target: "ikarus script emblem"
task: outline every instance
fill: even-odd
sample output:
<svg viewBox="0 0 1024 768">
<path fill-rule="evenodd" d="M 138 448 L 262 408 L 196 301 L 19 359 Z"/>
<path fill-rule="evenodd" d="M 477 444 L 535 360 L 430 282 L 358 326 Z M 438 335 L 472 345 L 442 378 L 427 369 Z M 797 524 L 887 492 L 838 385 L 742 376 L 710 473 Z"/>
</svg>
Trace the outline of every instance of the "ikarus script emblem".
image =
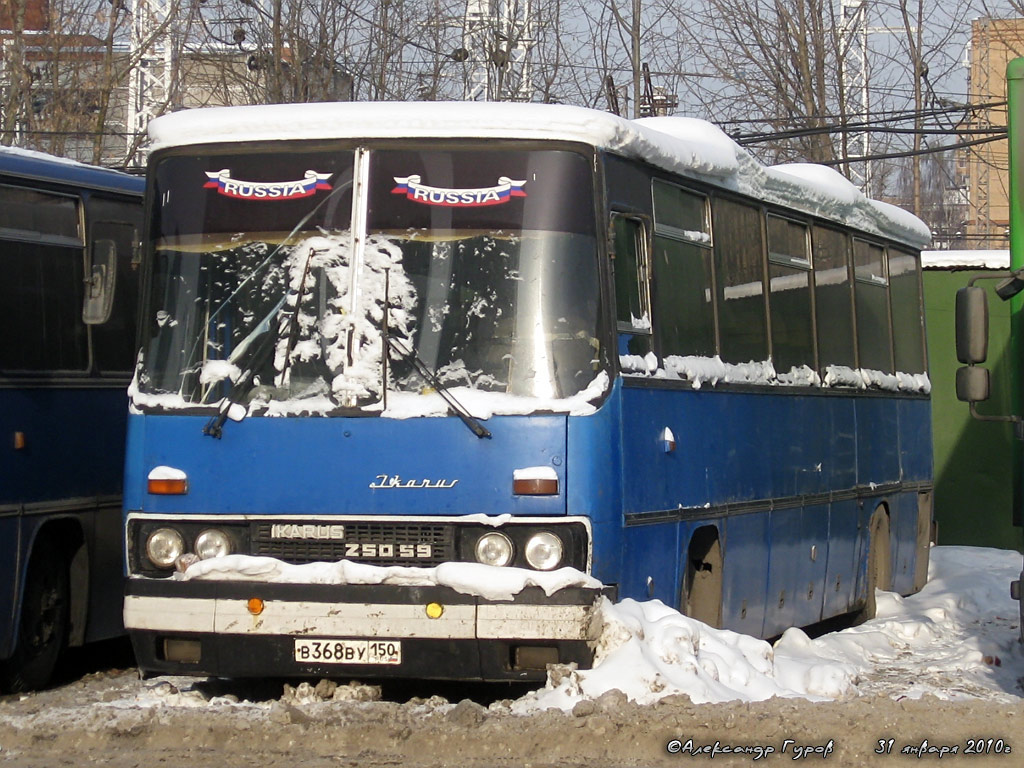
<svg viewBox="0 0 1024 768">
<path fill-rule="evenodd" d="M 399 475 L 383 474 L 377 474 L 374 483 L 369 484 L 369 488 L 374 489 L 451 489 L 458 483 L 458 479 L 452 480 L 445 479 L 431 480 L 426 479 L 416 480 L 403 480 Z"/>
</svg>

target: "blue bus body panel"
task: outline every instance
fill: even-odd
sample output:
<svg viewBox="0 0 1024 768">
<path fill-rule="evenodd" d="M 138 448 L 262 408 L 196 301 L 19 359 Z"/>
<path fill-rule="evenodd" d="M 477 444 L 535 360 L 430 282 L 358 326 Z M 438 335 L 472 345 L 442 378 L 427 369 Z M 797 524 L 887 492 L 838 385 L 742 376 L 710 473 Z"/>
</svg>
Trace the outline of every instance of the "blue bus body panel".
<svg viewBox="0 0 1024 768">
<path fill-rule="evenodd" d="M 898 415 L 900 427 L 900 462 L 904 480 L 912 481 L 931 482 L 933 475 L 932 430 L 931 411 L 928 400 L 897 400 Z"/>
<path fill-rule="evenodd" d="M 28 558 L 40 526 L 55 517 L 75 517 L 90 547 L 92 579 L 89 589 L 95 599 L 89 603 L 98 610 L 90 611 L 85 640 L 100 639 L 120 630 L 120 613 L 117 603 L 110 600 L 110 594 L 120 594 L 120 586 L 111 581 L 120 575 L 121 537 L 118 514 L 125 461 L 125 425 L 127 414 L 126 389 L 113 384 L 100 387 L 33 387 L 0 389 L 0 434 L 11 436 L 17 432 L 25 433 L 25 449 L 15 450 L 12 439 L 6 443 L 0 469 L 0 506 L 11 511 L 0 518 L 0 562 L 7 565 L 0 601 L 0 659 L 11 654 L 21 588 Z M 110 556 L 111 562 L 96 562 L 98 557 Z M 26 505 L 32 514 L 24 514 Z"/>
<path fill-rule="evenodd" d="M 655 598 L 679 608 L 688 542 L 698 527 L 716 527 L 724 552 L 723 624 L 731 629 L 765 636 L 853 609 L 866 595 L 865 565 L 867 524 L 876 504 L 889 500 L 892 526 L 894 588 L 905 593 L 912 590 L 917 516 L 916 491 L 874 492 L 873 487 L 905 481 L 930 482 L 931 458 L 920 454 L 927 443 L 928 400 L 922 398 L 888 397 L 853 392 L 694 390 L 618 382 L 597 415 L 569 418 L 569 513 L 589 513 L 594 521 L 595 577 L 618 585 L 620 597 Z M 677 439 L 675 451 L 666 451 L 661 436 L 667 426 Z"/>
<path fill-rule="evenodd" d="M 860 577 L 860 559 L 863 555 L 862 532 L 865 528 L 866 520 L 862 506 L 856 498 L 833 500 L 829 506 L 829 521 L 828 562 L 824 585 L 823 604 L 823 616 L 833 616 L 848 612 L 854 605 L 857 597 Z"/>
<path fill-rule="evenodd" d="M 121 493 L 125 451 L 124 440 L 127 406 L 126 392 L 121 386 L 75 388 L 69 387 L 35 387 L 0 389 L 0 434 L 11 436 L 17 431 L 25 434 L 26 448 L 15 451 L 10 440 L 4 449 L 7 456 L 0 467 L 0 505 L 21 504 L 115 495 Z"/>
<path fill-rule="evenodd" d="M 883 484 L 901 479 L 899 460 L 899 427 L 898 404 L 896 399 L 868 397 L 855 400 L 858 429 L 857 452 L 858 485 Z"/>
<path fill-rule="evenodd" d="M 726 563 L 724 571 L 722 618 L 725 627 L 757 637 L 762 635 L 766 614 L 765 598 L 771 565 L 770 551 L 767 545 L 770 541 L 772 520 L 768 514 L 737 515 L 727 521 L 716 521 L 723 536 Z M 689 524 L 689 530 L 685 531 L 680 546 L 684 547 L 698 526 L 707 523 L 701 522 Z M 680 559 L 686 554 L 680 551 Z"/>
<path fill-rule="evenodd" d="M 496 417 L 486 421 L 493 438 L 478 439 L 459 419 L 452 417 L 399 420 L 384 418 L 251 418 L 226 424 L 220 440 L 202 434 L 209 417 L 173 415 L 130 415 L 129 438 L 130 461 L 125 482 L 125 509 L 157 513 L 408 515 L 463 515 L 468 514 L 565 515 L 565 496 L 513 496 L 513 470 L 541 466 L 553 468 L 565 488 L 566 415 Z M 145 493 L 148 471 L 163 464 L 186 472 L 190 490 L 185 496 L 153 496 Z"/>
</svg>

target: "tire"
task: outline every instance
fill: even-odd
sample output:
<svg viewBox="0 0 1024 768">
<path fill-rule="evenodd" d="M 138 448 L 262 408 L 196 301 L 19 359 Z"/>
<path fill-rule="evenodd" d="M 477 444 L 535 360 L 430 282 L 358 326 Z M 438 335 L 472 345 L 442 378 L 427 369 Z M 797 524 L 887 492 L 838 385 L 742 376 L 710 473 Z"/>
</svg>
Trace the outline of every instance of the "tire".
<svg viewBox="0 0 1024 768">
<path fill-rule="evenodd" d="M 15 693 L 40 688 L 48 684 L 66 646 L 69 627 L 69 597 L 70 589 L 67 565 L 54 545 L 48 539 L 39 539 L 28 564 L 14 652 L 0 667 L 0 686 L 8 692 Z"/>
<path fill-rule="evenodd" d="M 867 597 L 865 605 L 857 615 L 857 624 L 874 618 L 877 614 L 875 590 L 890 591 L 892 582 L 891 569 L 890 525 L 888 516 L 883 508 L 879 507 L 872 515 L 869 528 L 870 535 L 866 576 L 867 580 Z"/>
</svg>

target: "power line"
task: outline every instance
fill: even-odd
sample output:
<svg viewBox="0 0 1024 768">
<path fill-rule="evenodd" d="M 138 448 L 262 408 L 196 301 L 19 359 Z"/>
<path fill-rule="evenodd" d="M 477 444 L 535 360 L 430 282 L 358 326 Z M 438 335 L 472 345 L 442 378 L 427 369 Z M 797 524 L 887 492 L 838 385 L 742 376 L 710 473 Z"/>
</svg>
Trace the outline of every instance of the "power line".
<svg viewBox="0 0 1024 768">
<path fill-rule="evenodd" d="M 1006 132 L 1006 126 L 993 126 L 989 128 L 899 128 L 880 126 L 874 127 L 848 124 L 844 125 L 825 126 L 818 128 L 796 129 L 769 134 L 746 137 L 733 137 L 736 142 L 743 146 L 754 144 L 820 135 L 859 133 L 877 133 L 899 135 L 919 135 L 923 136 L 942 135 L 983 135 Z"/>
<path fill-rule="evenodd" d="M 1006 106 L 1007 102 L 1003 100 L 976 104 L 953 104 L 945 107 L 919 111 L 909 110 L 873 110 L 869 113 L 872 119 L 866 119 L 857 124 L 867 125 L 877 123 L 910 121 L 920 117 L 938 116 L 963 112 L 973 112 L 994 109 L 1002 106 Z M 722 127 L 726 126 L 755 125 L 780 121 L 779 118 L 766 117 L 757 119 L 726 120 L 715 121 L 716 125 Z M 831 113 L 793 116 L 792 120 L 840 120 L 843 116 Z M 862 117 L 865 113 L 859 112 L 848 112 L 845 117 Z"/>
<path fill-rule="evenodd" d="M 843 165 L 848 163 L 865 162 L 876 160 L 895 159 L 933 154 L 961 149 L 992 142 L 1005 140 L 1008 136 L 1004 130 L 999 135 L 948 145 L 925 148 L 915 151 L 896 152 L 855 157 L 849 157 L 833 160 L 823 160 L 815 161 L 818 165 L 832 166 Z"/>
</svg>

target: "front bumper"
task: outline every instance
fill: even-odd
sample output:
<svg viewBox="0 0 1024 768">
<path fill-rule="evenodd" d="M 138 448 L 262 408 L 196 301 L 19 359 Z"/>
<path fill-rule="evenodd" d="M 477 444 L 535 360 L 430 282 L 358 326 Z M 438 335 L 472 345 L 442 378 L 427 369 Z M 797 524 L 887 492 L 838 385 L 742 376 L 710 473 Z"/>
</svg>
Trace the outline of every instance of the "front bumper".
<svg viewBox="0 0 1024 768">
<path fill-rule="evenodd" d="M 124 616 L 140 669 L 146 673 L 233 677 L 388 677 L 479 680 L 545 680 L 547 663 L 577 663 L 582 669 L 592 665 L 594 642 L 600 632 L 597 604 L 602 595 L 613 597 L 611 589 L 566 588 L 548 597 L 536 586 L 525 589 L 510 601 L 494 601 L 462 594 L 442 586 L 276 584 L 232 581 L 174 581 L 136 578 L 128 580 Z M 296 639 L 402 641 L 400 664 L 369 664 L 296 661 Z M 187 661 L 168 651 L 168 641 L 180 647 L 182 641 L 195 651 Z M 263 600 L 262 613 L 250 614 L 249 599 Z M 426 611 L 431 603 L 442 607 L 441 615 L 433 619 Z"/>
</svg>

